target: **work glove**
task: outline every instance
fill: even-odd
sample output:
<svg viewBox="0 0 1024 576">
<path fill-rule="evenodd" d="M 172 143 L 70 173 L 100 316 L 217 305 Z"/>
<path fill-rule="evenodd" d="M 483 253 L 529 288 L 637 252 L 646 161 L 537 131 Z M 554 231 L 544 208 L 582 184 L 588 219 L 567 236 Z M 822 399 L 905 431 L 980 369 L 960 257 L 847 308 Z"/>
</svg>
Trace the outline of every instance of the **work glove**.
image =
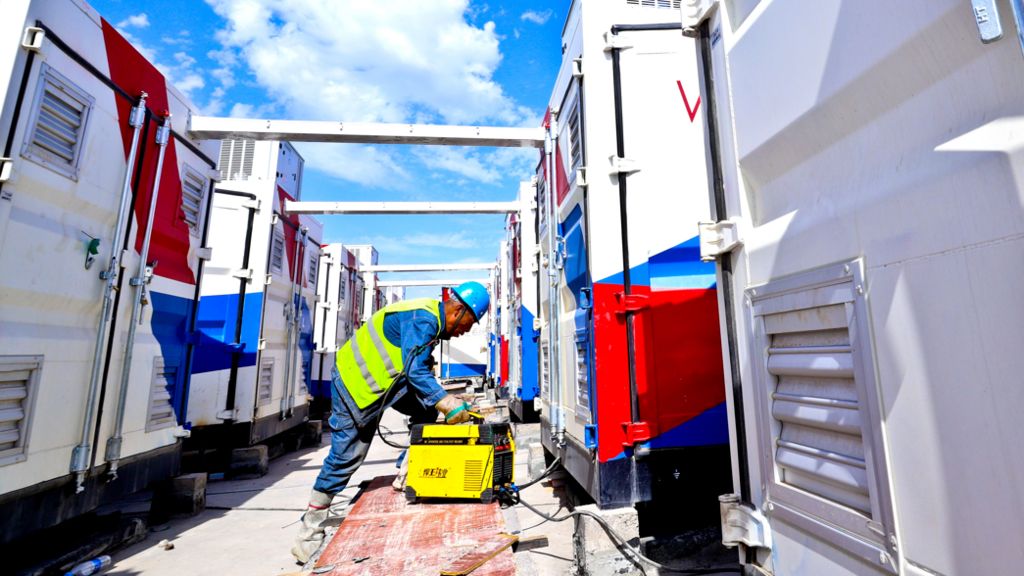
<svg viewBox="0 0 1024 576">
<path fill-rule="evenodd" d="M 469 421 L 471 417 L 472 406 L 468 403 L 459 399 L 451 394 L 446 394 L 434 407 L 444 415 L 446 424 L 459 424 Z"/>
</svg>

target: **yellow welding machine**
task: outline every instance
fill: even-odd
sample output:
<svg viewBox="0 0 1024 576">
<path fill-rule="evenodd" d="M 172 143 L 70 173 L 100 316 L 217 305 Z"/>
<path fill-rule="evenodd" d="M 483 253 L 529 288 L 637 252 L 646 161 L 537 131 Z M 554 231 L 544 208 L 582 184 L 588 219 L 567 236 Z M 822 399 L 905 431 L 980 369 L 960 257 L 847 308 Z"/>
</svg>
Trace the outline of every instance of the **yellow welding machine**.
<svg viewBox="0 0 1024 576">
<path fill-rule="evenodd" d="M 511 484 L 513 479 L 514 442 L 509 423 L 486 423 L 458 425 L 430 424 L 413 426 L 411 431 L 405 494 L 409 502 L 421 498 L 479 499 L 486 503 L 492 501 L 499 487 Z"/>
</svg>

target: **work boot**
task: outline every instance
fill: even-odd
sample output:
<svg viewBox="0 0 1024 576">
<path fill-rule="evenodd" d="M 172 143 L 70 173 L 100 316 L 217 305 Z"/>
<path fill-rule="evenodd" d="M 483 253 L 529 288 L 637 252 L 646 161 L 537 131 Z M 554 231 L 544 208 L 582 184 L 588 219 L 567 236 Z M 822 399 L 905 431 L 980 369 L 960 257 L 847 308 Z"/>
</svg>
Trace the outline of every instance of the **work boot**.
<svg viewBox="0 0 1024 576">
<path fill-rule="evenodd" d="M 392 488 L 396 491 L 400 492 L 404 490 L 408 471 L 408 449 L 402 453 L 402 461 L 399 467 L 399 471 L 395 479 L 392 484 Z"/>
<path fill-rule="evenodd" d="M 300 529 L 291 553 L 299 563 L 305 564 L 309 559 L 321 546 L 325 537 L 325 532 L 322 524 L 328 517 L 333 496 L 313 489 L 307 510 L 302 516 Z"/>
</svg>

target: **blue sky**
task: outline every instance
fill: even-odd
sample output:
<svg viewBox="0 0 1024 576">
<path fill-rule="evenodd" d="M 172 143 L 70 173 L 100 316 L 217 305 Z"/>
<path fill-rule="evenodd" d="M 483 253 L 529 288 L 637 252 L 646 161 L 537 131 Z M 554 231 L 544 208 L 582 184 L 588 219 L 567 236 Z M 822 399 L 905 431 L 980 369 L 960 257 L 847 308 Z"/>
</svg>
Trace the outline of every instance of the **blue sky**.
<svg viewBox="0 0 1024 576">
<path fill-rule="evenodd" d="M 561 59 L 560 35 L 569 1 L 515 0 L 483 2 L 464 0 L 165 0 L 158 1 L 92 0 L 92 5 L 149 57 L 205 114 L 257 118 L 294 118 L 349 121 L 538 126 L 543 115 Z M 516 198 L 519 182 L 530 177 L 539 157 L 535 150 L 437 147 L 298 144 L 306 161 L 303 200 L 460 200 L 507 201 Z M 383 263 L 493 262 L 503 233 L 503 217 L 494 215 L 436 216 L 323 216 L 326 242 L 377 245 Z M 433 289 L 414 289 L 408 296 L 434 294 Z M 382 277 L 396 279 L 410 277 L 396 274 Z M 469 278 L 475 273 L 448 273 Z"/>
</svg>

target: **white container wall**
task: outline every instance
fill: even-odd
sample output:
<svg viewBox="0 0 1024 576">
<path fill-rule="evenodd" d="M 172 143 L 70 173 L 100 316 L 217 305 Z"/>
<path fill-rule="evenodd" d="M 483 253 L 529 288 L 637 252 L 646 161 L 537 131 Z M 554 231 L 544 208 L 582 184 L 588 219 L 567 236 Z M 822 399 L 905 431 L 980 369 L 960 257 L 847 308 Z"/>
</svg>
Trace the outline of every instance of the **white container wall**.
<svg viewBox="0 0 1024 576">
<path fill-rule="evenodd" d="M 1022 394 L 1024 311 L 1018 292 L 1024 278 L 1024 201 L 1020 167 L 1024 164 L 1024 58 L 1009 3 L 992 3 L 1002 12 L 973 12 L 966 2 L 938 0 L 924 4 L 880 1 L 798 3 L 766 0 L 720 3 L 700 29 L 717 111 L 717 162 L 722 172 L 718 219 L 736 221 L 742 246 L 719 260 L 723 317 L 733 317 L 722 336 L 732 344 L 724 358 L 739 378 L 729 383 L 733 444 L 748 454 L 733 464 L 739 496 L 764 514 L 772 548 L 756 555 L 765 569 L 783 575 L 902 574 L 991 574 L 1013 572 L 1024 560 L 1024 516 L 1019 493 L 1024 463 L 1019 447 Z M 1003 27 L 1003 39 L 986 45 L 979 38 L 979 22 Z"/>
</svg>

